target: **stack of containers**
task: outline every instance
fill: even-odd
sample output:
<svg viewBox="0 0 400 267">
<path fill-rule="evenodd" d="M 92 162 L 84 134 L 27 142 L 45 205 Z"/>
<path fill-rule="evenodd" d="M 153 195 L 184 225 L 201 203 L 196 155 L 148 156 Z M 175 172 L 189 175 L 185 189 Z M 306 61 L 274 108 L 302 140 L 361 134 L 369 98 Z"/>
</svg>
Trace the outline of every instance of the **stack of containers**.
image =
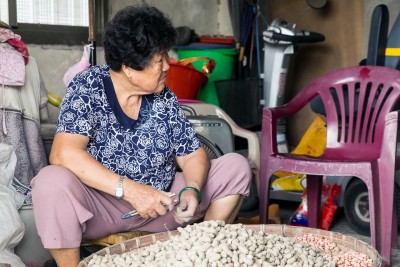
<svg viewBox="0 0 400 267">
<path fill-rule="evenodd" d="M 237 49 L 232 45 L 228 45 L 205 43 L 192 43 L 186 46 L 178 46 L 174 48 L 177 50 L 178 60 L 195 57 L 205 57 L 212 58 L 216 64 L 214 70 L 208 77 L 208 81 L 200 90 L 196 99 L 219 106 L 219 102 L 214 81 L 226 80 L 234 78 L 235 62 L 237 54 Z M 197 70 L 201 71 L 204 62 L 200 61 L 192 63 Z"/>
</svg>

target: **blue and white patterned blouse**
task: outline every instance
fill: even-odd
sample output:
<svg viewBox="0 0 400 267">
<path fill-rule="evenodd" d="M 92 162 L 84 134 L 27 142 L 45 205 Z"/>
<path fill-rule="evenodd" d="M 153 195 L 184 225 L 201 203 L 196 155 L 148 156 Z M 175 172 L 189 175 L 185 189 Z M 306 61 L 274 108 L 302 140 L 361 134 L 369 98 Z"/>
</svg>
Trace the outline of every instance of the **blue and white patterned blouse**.
<svg viewBox="0 0 400 267">
<path fill-rule="evenodd" d="M 201 146 L 194 129 L 190 124 L 183 112 L 174 93 L 166 86 L 162 92 L 143 96 L 139 116 L 137 120 L 132 119 L 124 114 L 117 100 L 107 65 L 92 67 L 78 74 L 70 83 L 63 101 L 58 120 L 56 132 L 62 132 L 85 135 L 89 137 L 87 151 L 97 160 L 114 172 L 127 177 L 143 184 L 151 185 L 160 190 L 168 190 L 175 173 L 174 155 L 183 156 L 191 153 Z"/>
</svg>

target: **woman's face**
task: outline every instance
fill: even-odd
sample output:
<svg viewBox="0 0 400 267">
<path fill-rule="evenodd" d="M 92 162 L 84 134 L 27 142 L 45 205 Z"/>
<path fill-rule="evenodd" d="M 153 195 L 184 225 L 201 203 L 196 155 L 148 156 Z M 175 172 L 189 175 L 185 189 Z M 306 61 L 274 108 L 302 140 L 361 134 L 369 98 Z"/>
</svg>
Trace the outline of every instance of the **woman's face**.
<svg viewBox="0 0 400 267">
<path fill-rule="evenodd" d="M 133 71 L 131 82 L 141 93 L 145 94 L 149 94 L 157 92 L 161 92 L 164 88 L 168 70 L 170 66 L 169 63 L 169 56 L 167 52 L 163 52 L 165 53 L 156 54 L 150 62 L 146 67 L 146 68 L 140 71 L 137 71 L 130 68 L 131 71 Z"/>
</svg>

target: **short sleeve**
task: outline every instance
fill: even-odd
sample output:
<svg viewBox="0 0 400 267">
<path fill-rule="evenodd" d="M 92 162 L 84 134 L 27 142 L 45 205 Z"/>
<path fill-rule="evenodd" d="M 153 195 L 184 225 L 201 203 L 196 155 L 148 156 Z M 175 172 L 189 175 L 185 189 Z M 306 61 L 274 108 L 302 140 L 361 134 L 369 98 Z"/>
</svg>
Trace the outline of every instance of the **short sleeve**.
<svg viewBox="0 0 400 267">
<path fill-rule="evenodd" d="M 79 134 L 91 137 L 93 134 L 93 126 L 95 122 L 95 116 L 93 116 L 94 105 L 93 96 L 93 88 L 89 86 L 95 84 L 91 80 L 92 75 L 79 75 L 71 82 L 63 99 L 63 100 L 58 119 L 56 132 L 62 132 Z"/>
<path fill-rule="evenodd" d="M 173 124 L 174 149 L 176 156 L 184 156 L 189 154 L 201 147 L 201 143 L 197 137 L 197 133 L 191 124 L 181 108 L 178 102 L 174 103 L 175 117 L 174 115 L 175 121 Z"/>
</svg>

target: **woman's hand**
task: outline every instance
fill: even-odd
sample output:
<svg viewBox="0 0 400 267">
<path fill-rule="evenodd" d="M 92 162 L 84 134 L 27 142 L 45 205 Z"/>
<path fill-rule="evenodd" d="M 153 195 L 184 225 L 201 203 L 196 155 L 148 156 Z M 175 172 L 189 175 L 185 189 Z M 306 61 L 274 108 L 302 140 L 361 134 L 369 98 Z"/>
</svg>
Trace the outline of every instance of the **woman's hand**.
<svg viewBox="0 0 400 267">
<path fill-rule="evenodd" d="M 190 187 L 198 190 L 195 191 L 191 190 L 184 190 L 181 194 L 180 198 L 180 202 L 177 207 L 174 216 L 176 222 L 180 224 L 186 223 L 192 220 L 192 219 L 199 210 L 199 204 L 201 196 L 202 195 L 198 196 L 196 191 L 199 191 L 201 190 L 206 179 L 208 175 L 210 164 L 205 148 L 201 147 L 193 152 L 187 155 L 176 158 L 178 164 L 182 169 L 186 184 L 186 188 Z"/>
<path fill-rule="evenodd" d="M 174 215 L 175 221 L 179 224 L 183 224 L 189 222 L 199 210 L 199 202 L 197 194 L 194 191 L 188 190 L 182 192 L 180 199 L 180 203 L 177 205 L 176 210 Z"/>
<path fill-rule="evenodd" d="M 174 208 L 174 202 L 169 193 L 162 191 L 156 189 L 150 186 L 137 183 L 127 179 L 124 179 L 129 181 L 126 184 L 126 193 L 124 199 L 131 203 L 131 204 L 136 210 L 142 218 L 146 219 L 150 217 L 152 218 L 156 218 L 161 215 L 165 215 L 167 211 L 172 211 Z"/>
</svg>

